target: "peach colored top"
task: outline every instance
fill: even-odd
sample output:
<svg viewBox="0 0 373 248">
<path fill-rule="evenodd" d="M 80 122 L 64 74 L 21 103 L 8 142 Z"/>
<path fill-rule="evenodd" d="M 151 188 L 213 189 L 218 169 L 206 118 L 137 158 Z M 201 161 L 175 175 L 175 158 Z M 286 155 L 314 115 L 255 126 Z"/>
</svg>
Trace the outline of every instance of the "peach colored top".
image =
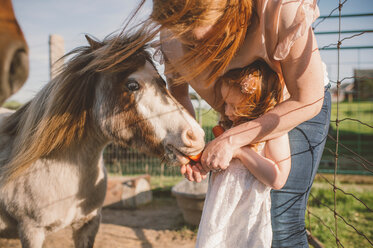
<svg viewBox="0 0 373 248">
<path fill-rule="evenodd" d="M 287 57 L 292 46 L 296 40 L 300 37 L 310 28 L 312 23 L 319 15 L 319 10 L 315 0 L 257 0 L 255 5 L 258 18 L 253 18 L 254 20 L 250 26 L 244 41 L 237 53 L 228 66 L 227 71 L 231 69 L 244 67 L 252 63 L 258 59 L 264 60 L 275 71 L 282 74 L 280 61 Z M 214 84 L 206 85 L 208 73 L 207 71 L 189 82 L 188 82 L 195 91 L 214 108 L 216 109 L 219 101 L 220 90 L 217 92 L 214 88 Z M 172 75 L 167 75 L 167 67 L 182 57 L 187 49 L 176 39 L 166 39 L 171 34 L 164 31 L 161 35 L 162 45 L 161 49 L 165 57 L 170 64 L 165 64 L 165 73 L 167 77 L 172 77 Z M 187 73 L 188 68 L 177 69 L 179 74 Z"/>
</svg>

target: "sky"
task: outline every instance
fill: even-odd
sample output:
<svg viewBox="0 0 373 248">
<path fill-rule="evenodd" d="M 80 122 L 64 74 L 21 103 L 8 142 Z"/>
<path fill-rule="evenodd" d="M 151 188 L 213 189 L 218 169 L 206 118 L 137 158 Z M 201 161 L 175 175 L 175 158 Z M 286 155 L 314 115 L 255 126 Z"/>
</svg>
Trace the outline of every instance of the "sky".
<svg viewBox="0 0 373 248">
<path fill-rule="evenodd" d="M 30 48 L 30 71 L 28 79 L 22 89 L 9 99 L 24 103 L 31 99 L 49 80 L 49 68 L 48 41 L 50 33 L 61 35 L 64 39 L 65 52 L 69 52 L 76 47 L 86 45 L 85 34 L 89 34 L 99 39 L 103 39 L 108 35 L 121 29 L 127 18 L 138 4 L 140 0 L 20 0 L 12 0 L 16 16 Z M 373 49 L 362 49 L 358 50 L 345 50 L 340 53 L 339 79 L 352 76 L 354 68 L 367 69 L 373 69 Z M 342 14 L 350 14 L 373 13 L 373 0 L 347 0 L 342 9 Z M 342 30 L 357 30 L 366 29 L 373 30 L 373 16 L 368 17 L 348 18 L 342 19 Z M 338 76 L 337 50 L 321 51 L 322 60 L 327 64 L 329 77 L 332 81 L 336 81 Z M 344 41 L 341 46 L 373 46 L 373 31 Z M 320 15 L 327 15 L 338 6 L 339 0 L 319 0 Z M 324 20 L 314 31 L 338 31 L 339 22 L 337 18 Z M 338 42 L 338 35 L 316 35 L 319 47 L 323 47 Z M 151 1 L 148 0 L 139 15 L 139 19 L 146 17 L 151 11 Z M 353 34 L 343 34 L 342 38 L 350 36 Z M 337 9 L 333 15 L 339 14 Z M 345 80 L 346 83 L 352 80 Z"/>
</svg>

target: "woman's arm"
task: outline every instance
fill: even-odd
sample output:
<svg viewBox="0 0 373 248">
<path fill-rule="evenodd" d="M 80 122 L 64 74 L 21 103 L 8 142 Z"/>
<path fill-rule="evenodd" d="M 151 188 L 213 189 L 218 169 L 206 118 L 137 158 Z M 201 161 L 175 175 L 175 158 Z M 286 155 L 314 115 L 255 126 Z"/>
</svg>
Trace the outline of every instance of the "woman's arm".
<svg viewBox="0 0 373 248">
<path fill-rule="evenodd" d="M 258 180 L 276 190 L 281 189 L 285 184 L 289 174 L 291 166 L 291 160 L 289 142 L 287 133 L 286 134 L 277 138 L 267 141 L 265 147 L 265 157 L 259 154 L 252 149 L 246 146 L 241 148 L 236 156 L 245 166 Z"/>
<path fill-rule="evenodd" d="M 302 37 L 295 43 L 286 59 L 281 61 L 281 66 L 287 89 L 290 95 L 288 99 L 278 105 L 271 111 L 259 118 L 251 122 L 239 126 L 236 130 L 232 130 L 232 142 L 235 147 L 243 146 L 247 141 L 244 136 L 251 136 L 251 143 L 260 141 L 269 140 L 289 131 L 301 123 L 310 119 L 320 112 L 322 105 L 324 96 L 323 75 L 322 63 L 312 30 L 308 34 Z M 248 135 L 233 135 L 248 129 Z"/>
<path fill-rule="evenodd" d="M 252 121 L 240 125 L 228 130 L 222 135 L 210 143 L 206 148 L 201 160 L 204 169 L 224 169 L 228 166 L 231 159 L 236 150 L 246 145 L 272 139 L 286 133 L 301 123 L 312 118 L 320 111 L 323 101 L 324 93 L 322 64 L 313 32 L 310 28 L 304 35 L 297 39 L 290 50 L 289 54 L 281 63 L 284 78 L 290 97 L 262 116 Z"/>
</svg>

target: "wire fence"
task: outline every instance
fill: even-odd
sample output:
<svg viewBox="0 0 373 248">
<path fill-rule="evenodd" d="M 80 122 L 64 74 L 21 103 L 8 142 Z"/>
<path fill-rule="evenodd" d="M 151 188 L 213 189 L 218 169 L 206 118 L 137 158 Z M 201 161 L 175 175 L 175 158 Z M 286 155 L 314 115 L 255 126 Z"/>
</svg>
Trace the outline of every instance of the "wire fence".
<svg viewBox="0 0 373 248">
<path fill-rule="evenodd" d="M 323 186 L 312 190 L 308 204 L 306 219 L 310 236 L 322 240 L 314 245 L 323 248 L 322 242 L 326 247 L 331 247 L 330 240 L 334 240 L 335 247 L 373 247 L 373 230 L 371 226 L 373 222 L 372 197 L 373 195 L 363 192 L 364 185 L 359 185 L 354 188 L 348 186 L 341 181 L 351 182 L 352 175 L 373 176 L 373 67 L 373 62 L 366 63 L 372 70 L 362 70 L 356 69 L 353 76 L 341 76 L 346 73 L 340 68 L 354 64 L 358 69 L 360 65 L 360 57 L 353 63 L 347 61 L 344 65 L 341 56 L 342 51 L 353 50 L 359 54 L 361 50 L 373 49 L 371 45 L 346 45 L 346 43 L 369 34 L 373 33 L 373 28 L 342 30 L 342 18 L 368 18 L 373 19 L 373 13 L 342 15 L 342 10 L 347 1 L 339 1 L 328 15 L 320 16 L 313 26 L 316 36 L 337 35 L 336 41 L 320 46 L 320 50 L 323 60 L 332 51 L 336 52 L 336 61 L 325 62 L 331 68 L 335 67 L 335 71 L 329 71 L 329 76 L 333 85 L 332 90 L 333 105 L 332 110 L 331 124 L 326 146 L 318 172 L 318 180 Z M 104 158 L 109 172 L 113 173 L 131 175 L 144 173 L 156 176 L 180 176 L 179 168 L 172 167 L 164 163 L 159 158 L 142 154 L 132 149 L 125 149 L 110 144 L 104 152 Z M 211 111 L 201 114 L 201 109 L 197 109 L 197 115 L 204 128 L 206 142 L 210 141 L 213 137 L 211 130 L 212 124 L 206 124 L 201 118 L 212 119 L 216 124 L 216 117 Z M 337 20 L 338 29 L 333 31 L 317 30 L 329 19 Z M 373 186 L 373 177 L 367 181 Z M 344 174 L 349 175 L 347 179 L 342 179 Z M 346 232 L 350 234 L 345 237 Z M 326 39 L 329 43 L 331 39 Z"/>
<path fill-rule="evenodd" d="M 347 1 L 339 1 L 338 5 L 326 16 L 320 17 L 313 27 L 316 35 L 337 34 L 337 42 L 331 43 L 321 47 L 321 53 L 334 49 L 337 53 L 337 68 L 335 79 L 331 81 L 336 87 L 334 94 L 335 99 L 331 121 L 331 130 L 328 136 L 328 142 L 324 152 L 323 161 L 327 161 L 327 165 L 320 164 L 319 172 L 326 169 L 333 173 L 330 179 L 323 175 L 318 177 L 329 186 L 325 191 L 315 190 L 311 192 L 307 210 L 308 224 L 307 228 L 312 234 L 312 230 L 322 229 L 325 233 L 324 235 L 330 239 L 334 239 L 336 247 L 373 247 L 373 237 L 371 228 L 367 228 L 361 223 L 368 222 L 373 216 L 373 212 L 370 201 L 365 196 L 349 189 L 342 189 L 343 184 L 338 180 L 342 171 L 352 174 L 360 173 L 372 176 L 373 171 L 372 155 L 371 150 L 373 146 L 373 135 L 372 118 L 373 112 L 372 95 L 366 93 L 363 89 L 367 90 L 373 79 L 369 74 L 362 77 L 356 69 L 353 77 L 342 77 L 341 68 L 342 59 L 341 51 L 352 49 L 360 51 L 362 49 L 372 49 L 372 46 L 346 46 L 346 42 L 371 33 L 372 29 L 342 31 L 342 18 L 372 17 L 373 13 L 354 15 L 342 15 L 343 8 Z M 330 17 L 338 20 L 338 30 L 334 32 L 317 32 L 317 28 Z M 354 84 L 352 88 L 348 91 L 342 83 L 352 79 Z M 350 233 L 349 240 L 343 237 L 346 231 Z M 352 34 L 343 38 L 342 34 Z M 346 94 L 350 94 L 347 101 L 345 98 Z M 363 214 L 363 219 L 357 216 Z M 350 211 L 345 209 L 347 204 Z M 339 13 L 334 15 L 334 11 Z M 358 240 L 353 242 L 350 240 Z"/>
</svg>

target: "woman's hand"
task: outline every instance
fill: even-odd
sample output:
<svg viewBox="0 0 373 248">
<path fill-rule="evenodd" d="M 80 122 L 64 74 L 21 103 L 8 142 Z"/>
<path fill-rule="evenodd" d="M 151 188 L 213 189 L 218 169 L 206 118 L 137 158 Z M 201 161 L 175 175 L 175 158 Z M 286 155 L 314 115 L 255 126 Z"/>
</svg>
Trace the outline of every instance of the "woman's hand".
<svg viewBox="0 0 373 248">
<path fill-rule="evenodd" d="M 193 164 L 186 164 L 181 166 L 180 171 L 185 177 L 187 179 L 190 181 L 200 182 L 205 179 L 207 178 L 207 173 L 208 175 L 209 170 L 205 171 L 202 167 L 200 163 L 197 163 Z"/>
<path fill-rule="evenodd" d="M 222 135 L 208 143 L 206 146 L 201 158 L 201 162 L 202 168 L 206 171 L 212 170 L 213 171 L 217 171 L 224 170 L 228 167 L 230 162 L 235 155 L 237 149 L 232 146 L 228 132 L 227 132 Z"/>
</svg>

